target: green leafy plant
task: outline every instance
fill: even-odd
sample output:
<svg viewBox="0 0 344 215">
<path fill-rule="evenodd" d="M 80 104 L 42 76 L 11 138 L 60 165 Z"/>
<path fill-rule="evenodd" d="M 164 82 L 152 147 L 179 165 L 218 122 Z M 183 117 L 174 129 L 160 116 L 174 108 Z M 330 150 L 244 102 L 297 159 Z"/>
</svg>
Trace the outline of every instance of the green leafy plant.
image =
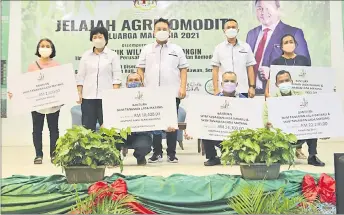
<svg viewBox="0 0 344 215">
<path fill-rule="evenodd" d="M 255 130 L 250 129 L 234 131 L 221 144 L 223 148 L 223 152 L 221 158 L 222 163 L 226 164 L 229 163 L 232 165 L 236 163 L 266 163 L 268 167 L 273 163 L 289 164 L 290 165 L 294 164 L 294 151 L 291 145 L 297 142 L 296 136 L 292 134 L 287 134 L 283 132 L 279 129 L 272 129 L 260 128 Z"/>
<path fill-rule="evenodd" d="M 80 198 L 77 192 L 76 193 L 76 204 L 73 208 L 71 212 L 68 214 L 134 214 L 134 211 L 128 206 L 128 202 L 129 203 L 137 201 L 133 198 L 135 197 L 129 194 L 125 195 L 121 195 L 120 198 L 115 199 L 115 200 L 110 196 L 105 196 L 99 202 L 99 195 L 100 195 L 102 191 L 97 192 L 99 193 L 92 194 L 83 199 Z"/>
<path fill-rule="evenodd" d="M 283 187 L 275 191 L 268 192 L 264 192 L 264 183 L 260 183 L 259 185 L 255 184 L 245 185 L 240 187 L 238 191 L 238 195 L 230 198 L 228 203 L 229 207 L 233 209 L 236 213 L 241 214 L 314 214 L 318 212 L 315 205 L 307 203 L 303 196 L 298 195 L 293 197 L 286 197 Z"/>
<path fill-rule="evenodd" d="M 130 128 L 124 129 L 117 129 L 113 128 L 109 129 L 104 128 L 100 128 L 99 132 L 93 132 L 81 126 L 75 126 L 71 129 L 68 129 L 65 135 L 61 137 L 57 140 L 57 144 L 55 152 L 55 157 L 53 161 L 55 165 L 64 167 L 73 166 L 88 166 L 95 168 L 100 165 L 119 165 L 122 172 L 123 168 L 123 164 L 120 155 L 120 151 L 116 147 L 117 144 L 123 144 L 123 140 L 127 139 L 127 136 L 131 133 Z"/>
</svg>

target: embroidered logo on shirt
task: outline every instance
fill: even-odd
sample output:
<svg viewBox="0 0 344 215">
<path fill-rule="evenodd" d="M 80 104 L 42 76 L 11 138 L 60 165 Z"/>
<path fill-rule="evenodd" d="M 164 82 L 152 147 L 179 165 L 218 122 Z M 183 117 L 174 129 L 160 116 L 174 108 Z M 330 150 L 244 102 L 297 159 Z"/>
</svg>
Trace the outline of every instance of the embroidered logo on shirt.
<svg viewBox="0 0 344 215">
<path fill-rule="evenodd" d="M 178 57 L 178 56 L 175 50 L 174 50 L 170 53 L 168 54 L 176 57 Z"/>
</svg>

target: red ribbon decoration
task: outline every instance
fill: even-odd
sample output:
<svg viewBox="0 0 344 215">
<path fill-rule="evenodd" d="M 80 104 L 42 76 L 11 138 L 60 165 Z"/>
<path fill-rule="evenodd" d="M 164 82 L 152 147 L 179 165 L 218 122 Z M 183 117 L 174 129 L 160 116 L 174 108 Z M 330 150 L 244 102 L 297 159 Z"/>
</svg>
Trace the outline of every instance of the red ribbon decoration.
<svg viewBox="0 0 344 215">
<path fill-rule="evenodd" d="M 317 185 L 314 178 L 310 175 L 305 175 L 303 179 L 302 186 L 302 192 L 304 196 L 308 201 L 312 202 L 316 200 L 319 195 L 319 201 L 323 203 L 327 203 L 336 204 L 335 185 L 336 183 L 334 179 L 328 175 L 324 173 L 319 177 L 318 185 Z"/>
<path fill-rule="evenodd" d="M 96 195 L 95 204 L 97 204 L 103 199 L 106 197 L 112 197 L 112 200 L 116 201 L 118 199 L 128 194 L 127 190 L 128 191 L 126 183 L 123 179 L 120 178 L 115 181 L 109 186 L 106 182 L 100 181 L 93 184 L 88 188 L 88 193 L 89 195 L 94 194 Z M 126 204 L 129 207 L 138 214 L 155 214 L 154 212 L 146 208 L 139 203 L 137 202 L 131 202 Z"/>
</svg>

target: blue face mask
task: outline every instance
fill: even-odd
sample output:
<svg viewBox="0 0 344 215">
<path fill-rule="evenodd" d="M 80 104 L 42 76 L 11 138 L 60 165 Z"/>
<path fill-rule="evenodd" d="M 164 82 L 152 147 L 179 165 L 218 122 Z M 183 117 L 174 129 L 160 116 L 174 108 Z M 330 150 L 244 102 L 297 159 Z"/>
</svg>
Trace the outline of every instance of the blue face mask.
<svg viewBox="0 0 344 215">
<path fill-rule="evenodd" d="M 130 88 L 134 88 L 141 87 L 142 83 L 141 85 L 141 82 L 131 82 L 129 83 L 128 83 L 127 87 Z"/>
</svg>

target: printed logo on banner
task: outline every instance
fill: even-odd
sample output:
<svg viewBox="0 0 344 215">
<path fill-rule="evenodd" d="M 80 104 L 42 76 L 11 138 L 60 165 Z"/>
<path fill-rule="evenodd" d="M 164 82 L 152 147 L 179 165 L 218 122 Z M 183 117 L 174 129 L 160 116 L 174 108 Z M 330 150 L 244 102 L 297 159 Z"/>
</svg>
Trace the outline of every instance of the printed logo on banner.
<svg viewBox="0 0 344 215">
<path fill-rule="evenodd" d="M 306 74 L 307 73 L 305 69 L 302 69 L 301 73 L 299 75 L 300 78 L 305 78 Z"/>
<path fill-rule="evenodd" d="M 306 108 L 308 106 L 308 102 L 304 97 L 300 105 L 301 108 Z"/>
<path fill-rule="evenodd" d="M 187 83 L 187 87 L 186 91 L 191 92 L 198 92 L 200 91 L 200 87 L 203 85 L 199 82 L 189 82 Z"/>
<path fill-rule="evenodd" d="M 212 79 L 208 80 L 205 84 L 205 91 L 209 94 L 213 95 L 214 93 L 214 89 L 212 81 Z"/>
<path fill-rule="evenodd" d="M 41 71 L 37 79 L 39 81 L 45 80 L 44 79 L 44 75 Z"/>
<path fill-rule="evenodd" d="M 157 5 L 157 0 L 134 0 L 134 6 L 139 9 L 144 10 L 150 10 L 156 7 Z"/>
<path fill-rule="evenodd" d="M 135 99 L 139 100 L 143 100 L 143 93 L 139 91 L 138 92 L 137 96 L 135 96 Z"/>
<path fill-rule="evenodd" d="M 225 102 L 222 106 L 221 104 L 221 109 L 228 109 L 230 105 L 228 100 L 225 100 Z"/>
</svg>

